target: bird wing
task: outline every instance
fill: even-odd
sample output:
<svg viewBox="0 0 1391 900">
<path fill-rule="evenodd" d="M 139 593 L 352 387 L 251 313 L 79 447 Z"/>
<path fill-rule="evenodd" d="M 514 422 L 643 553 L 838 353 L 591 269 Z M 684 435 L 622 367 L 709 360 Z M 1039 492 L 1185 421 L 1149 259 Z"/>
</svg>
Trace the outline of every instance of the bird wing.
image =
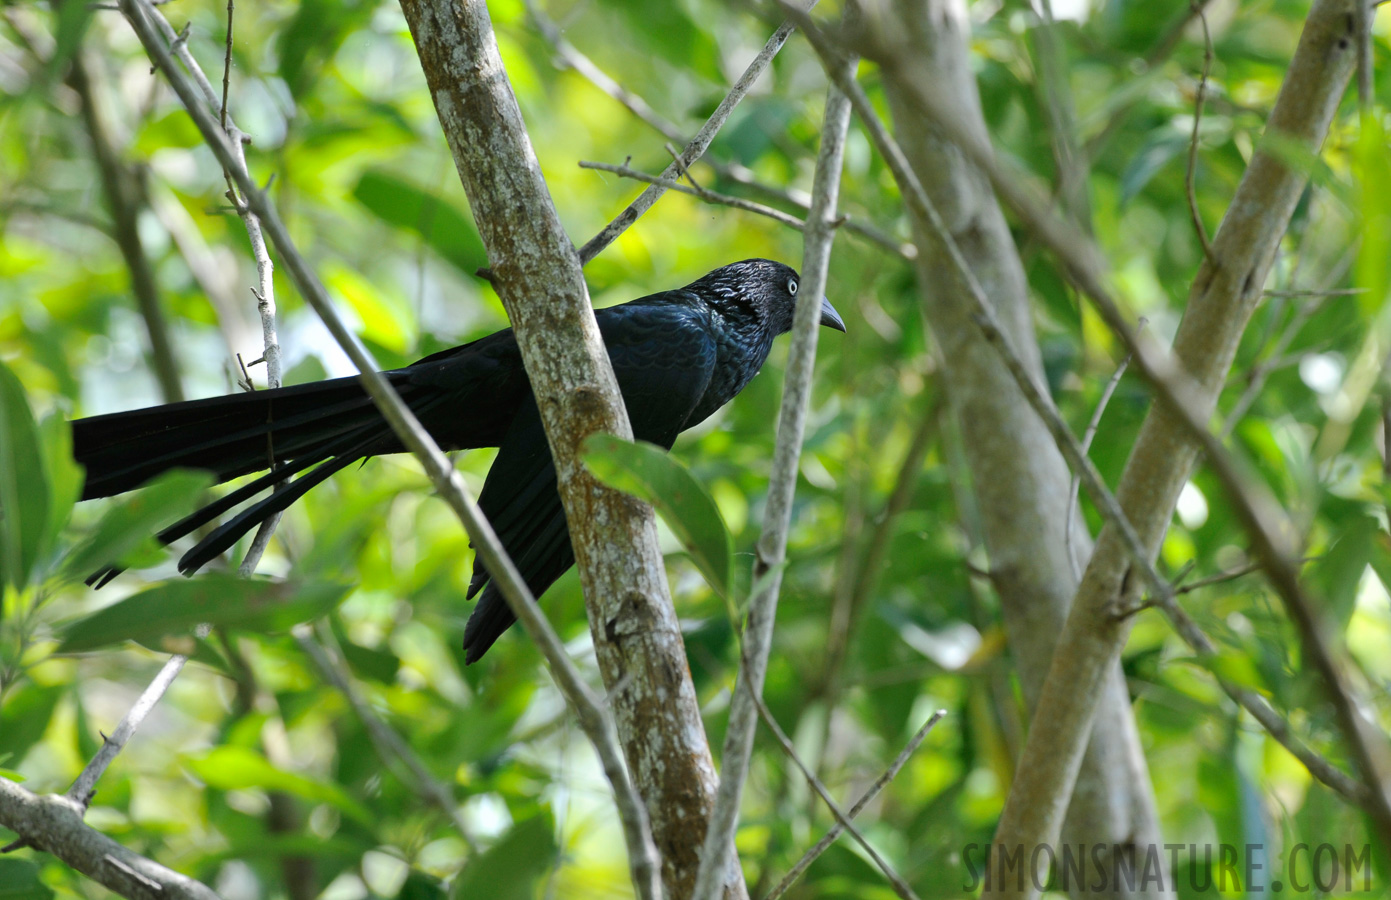
<svg viewBox="0 0 1391 900">
<path fill-rule="evenodd" d="M 598 311 L 597 317 L 636 437 L 669 448 L 702 397 L 714 371 L 717 354 L 714 338 L 701 316 L 689 306 L 675 304 L 627 305 Z M 574 563 L 573 549 L 557 488 L 555 469 L 534 398 L 529 397 L 517 414 L 502 441 L 478 502 L 535 597 L 540 595 Z M 481 562 L 476 562 L 468 597 L 483 592 L 465 630 L 466 662 L 475 662 L 516 619 Z"/>
</svg>

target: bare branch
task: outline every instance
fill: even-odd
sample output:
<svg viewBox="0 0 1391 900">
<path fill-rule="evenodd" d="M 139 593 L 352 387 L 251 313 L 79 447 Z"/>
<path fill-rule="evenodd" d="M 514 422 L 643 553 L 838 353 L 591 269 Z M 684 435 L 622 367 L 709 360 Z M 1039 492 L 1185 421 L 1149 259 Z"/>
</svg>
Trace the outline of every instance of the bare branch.
<svg viewBox="0 0 1391 900">
<path fill-rule="evenodd" d="M 827 91 L 820 146 L 813 183 L 813 198 L 805 232 L 803 263 L 781 405 L 763 529 L 757 545 L 752 583 L 764 585 L 750 599 L 740 668 L 737 674 L 722 757 L 721 779 L 704 844 L 699 872 L 692 895 L 695 900 L 716 900 L 729 860 L 752 747 L 772 635 L 812 381 L 820 313 L 833 241 L 843 157 L 851 104 L 834 84 Z M 853 78 L 855 61 L 844 62 L 847 76 Z"/>
<path fill-rule="evenodd" d="M 1204 57 L 1202 71 L 1196 94 L 1192 132 L 1188 152 L 1185 182 L 1185 189 L 1190 215 L 1206 258 L 1211 262 L 1216 262 L 1211 244 L 1198 207 L 1194 186 L 1198 155 L 1200 125 L 1213 55 L 1213 46 L 1204 9 L 1200 0 L 1191 0 L 1190 7 L 1193 13 L 1201 22 L 1204 39 Z"/>
<path fill-rule="evenodd" d="M 175 655 L 170 658 L 132 706 L 109 737 L 105 737 L 102 747 L 80 774 L 66 794 L 67 799 L 73 802 L 80 813 L 84 813 L 90 803 L 97 782 L 171 685 L 187 661 L 187 656 Z"/>
<path fill-rule="evenodd" d="M 698 190 L 682 185 L 675 179 L 652 175 L 632 168 L 628 165 L 618 165 L 580 160 L 578 164 L 581 168 L 603 171 L 695 196 L 707 202 L 721 205 L 764 216 L 800 231 L 805 229 L 804 220 L 766 205 L 714 191 L 703 187 Z M 916 248 L 876 228 L 861 223 L 850 217 L 844 217 L 841 221 L 839 227 L 865 238 L 886 250 L 909 262 L 916 257 Z"/>
<path fill-rule="evenodd" d="M 580 160 L 578 164 L 580 168 L 603 171 L 695 196 L 709 203 L 721 205 L 764 216 L 800 231 L 805 229 L 805 222 L 792 215 L 759 203 L 703 189 L 697 189 L 680 184 L 678 179 L 652 175 L 632 168 L 628 165 L 618 165 Z"/>
<path fill-rule="evenodd" d="M 841 829 L 849 833 L 886 877 L 896 894 L 905 900 L 917 900 L 917 896 L 887 860 L 883 858 L 868 840 L 852 823 L 853 813 L 849 815 L 842 811 L 821 782 L 800 759 L 791 741 L 768 709 L 761 696 L 751 695 L 759 715 L 778 741 L 784 752 L 801 772 L 808 783 L 832 813 Z M 938 711 L 936 718 L 945 715 L 944 711 Z"/>
<path fill-rule="evenodd" d="M 1081 440 L 1081 450 L 1084 454 L 1088 453 L 1106 408 L 1132 357 L 1127 353 L 1104 387 L 1095 409 Z M 1068 505 L 1064 521 L 1065 539 L 1068 549 L 1067 557 L 1080 569 L 1080 562 L 1072 549 L 1072 536 L 1075 525 L 1075 516 L 1080 486 L 1080 477 L 1074 473 L 1070 481 Z"/>
<path fill-rule="evenodd" d="M 893 779 L 916 751 L 934 727 L 946 714 L 946 710 L 937 710 L 929 718 L 889 766 L 861 796 L 845 815 L 846 820 L 853 820 Z M 776 900 L 785 893 L 800 876 L 845 830 L 844 824 L 839 821 L 811 848 L 807 851 L 763 900 Z"/>
<path fill-rule="evenodd" d="M 120 896 L 134 900 L 220 900 L 219 896 L 207 886 L 137 854 L 83 823 L 79 806 L 68 798 L 54 795 L 38 796 L 6 778 L 0 778 L 0 823 L 37 848 L 52 855 Z"/>
<path fill-rule="evenodd" d="M 390 766 L 393 759 L 399 760 L 407 769 L 415 791 L 449 817 L 461 839 L 473 852 L 477 847 L 448 787 L 434 776 L 406 741 L 374 712 L 354 684 L 340 654 L 333 649 L 327 634 L 317 638 L 311 626 L 303 624 L 294 628 L 292 633 L 297 643 L 327 680 L 342 694 L 362 723 L 382 762 Z"/>
<path fill-rule="evenodd" d="M 464 524 L 477 550 L 516 617 L 545 656 L 552 673 L 586 733 L 593 742 L 614 789 L 635 873 L 640 876 L 643 866 L 655 873 L 655 851 L 647 837 L 643 807 L 627 776 L 606 711 L 565 654 L 564 647 L 538 607 L 522 579 L 451 464 L 383 376 L 355 336 L 342 324 L 322 285 L 298 251 L 274 208 L 252 179 L 209 110 L 216 102 L 209 103 L 210 85 L 201 98 L 171 58 L 171 47 L 150 22 L 165 20 L 146 0 L 122 0 L 121 9 L 156 66 L 164 73 L 206 141 L 276 245 L 297 287 L 323 320 L 331 334 L 358 367 L 364 386 L 404 445 L 416 455 L 436 489 Z M 653 897 L 654 876 L 634 880 L 645 899 Z"/>
<path fill-rule="evenodd" d="M 686 140 L 680 128 L 663 117 L 640 97 L 610 77 L 562 36 L 559 29 L 534 0 L 524 0 L 527 11 L 557 55 L 558 61 L 576 71 L 670 141 L 682 145 Z M 810 196 L 804 191 L 777 187 L 759 181 L 753 171 L 744 166 L 703 156 L 701 160 L 720 176 L 804 211 L 810 208 Z M 908 260 L 915 258 L 916 247 L 872 226 L 848 217 L 842 227 Z M 707 191 L 712 201 L 772 217 L 787 224 L 801 220 L 759 204 L 755 204 Z M 669 181 L 624 167 L 609 167 L 602 164 L 581 162 L 581 167 L 599 169 L 685 192 L 673 178 Z"/>
<path fill-rule="evenodd" d="M 750 64 L 680 156 L 679 163 L 688 167 L 701 157 L 729 116 L 771 62 L 793 30 L 791 22 L 779 26 L 760 52 Z M 620 214 L 579 250 L 581 265 L 586 264 L 601 252 L 652 206 L 667 189 L 660 184 L 655 183 L 650 185 Z M 661 179 L 674 181 L 680 170 L 674 162 L 663 171 Z"/>
<path fill-rule="evenodd" d="M 99 170 L 104 195 L 113 220 L 112 235 L 118 246 L 130 275 L 131 287 L 150 342 L 150 362 L 165 402 L 175 402 L 183 399 L 177 363 L 153 268 L 141 238 L 138 223 L 140 191 L 136 174 L 122 160 L 111 139 L 109 130 L 95 99 L 82 52 L 73 53 L 67 80 L 81 100 L 81 111 Z"/>
</svg>

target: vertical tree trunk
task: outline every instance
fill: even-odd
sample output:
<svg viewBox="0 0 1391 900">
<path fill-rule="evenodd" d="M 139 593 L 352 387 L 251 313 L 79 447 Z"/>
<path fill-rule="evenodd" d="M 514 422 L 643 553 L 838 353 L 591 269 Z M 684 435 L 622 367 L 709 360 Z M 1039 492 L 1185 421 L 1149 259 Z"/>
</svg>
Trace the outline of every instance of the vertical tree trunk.
<svg viewBox="0 0 1391 900">
<path fill-rule="evenodd" d="M 559 222 L 501 61 L 484 0 L 403 0 L 402 5 L 419 53 L 430 90 L 492 266 L 494 283 L 512 321 L 548 436 L 575 551 L 600 668 L 633 778 L 647 805 L 668 897 L 688 897 L 698 868 L 698 851 L 712 805 L 716 778 L 668 589 L 651 508 L 596 482 L 578 460 L 578 445 L 590 434 L 603 431 L 631 438 L 631 429 L 589 303 L 578 254 Z M 726 881 L 726 896 L 746 896 L 741 875 L 733 866 Z"/>
<path fill-rule="evenodd" d="M 1188 401 L 1202 420 L 1213 413 L 1249 318 L 1260 298 L 1277 248 L 1307 181 L 1307 166 L 1288 163 L 1300 153 L 1318 153 L 1356 63 L 1354 16 L 1351 0 L 1315 0 L 1261 145 L 1253 156 L 1213 242 L 1213 258 L 1204 260 L 1194 280 L 1183 319 L 1173 342 L 1173 356 L 1196 387 Z M 997 834 L 998 841 L 1028 845 L 1053 841 L 1084 736 L 1094 720 L 1093 690 L 1114 667 L 1130 629 L 1130 621 L 1107 614 L 1117 601 L 1127 602 L 1138 589 L 1139 578 L 1129 578 L 1131 563 L 1117 530 L 1109 525 L 1102 530 L 1041 694 L 1035 727 L 1031 730 Z M 1115 496 L 1152 557 L 1157 554 L 1179 494 L 1197 460 L 1198 446 L 1166 407 L 1156 406 L 1145 418 Z"/>
<path fill-rule="evenodd" d="M 925 223 L 914 223 L 921 252 L 917 264 L 926 314 L 945 361 L 943 375 L 952 406 L 960 421 L 989 555 L 991 579 L 1001 599 L 1004 622 L 1028 705 L 1035 705 L 1078 582 L 1065 537 L 1070 476 L 1056 445 L 968 314 L 969 303 L 936 274 L 951 264 Z M 914 94 L 927 86 L 985 139 L 986 132 L 969 56 L 969 21 L 959 0 L 898 0 L 874 8 L 865 16 L 869 53 L 880 61 L 899 143 L 993 305 L 1011 344 L 1042 384 L 1043 376 L 1022 264 L 1001 210 L 985 177 L 934 131 L 914 102 Z M 1153 795 L 1120 667 L 1112 664 L 1100 685 L 1099 713 L 1069 810 L 1064 840 L 1127 849 L 1161 842 Z M 1083 562 L 1091 545 L 1083 523 L 1073 522 L 1073 552 Z"/>
</svg>

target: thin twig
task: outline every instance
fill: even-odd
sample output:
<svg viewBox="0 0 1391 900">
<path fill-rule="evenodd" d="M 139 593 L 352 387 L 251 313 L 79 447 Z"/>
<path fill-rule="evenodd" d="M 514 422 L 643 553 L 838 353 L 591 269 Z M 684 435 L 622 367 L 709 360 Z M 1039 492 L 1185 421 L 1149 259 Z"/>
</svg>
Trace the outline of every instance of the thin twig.
<svg viewBox="0 0 1391 900">
<path fill-rule="evenodd" d="M 167 318 L 160 300 L 158 283 L 138 226 L 140 192 L 136 173 L 122 160 L 120 152 L 115 146 L 92 89 L 83 54 L 80 50 L 72 56 L 67 81 L 79 97 L 82 116 L 91 141 L 101 180 L 102 187 L 113 222 L 112 235 L 117 244 L 130 275 L 130 284 L 149 339 L 151 365 L 165 402 L 176 402 L 183 399 L 177 360 Z"/>
<path fill-rule="evenodd" d="M 596 751 L 613 789 L 632 863 L 651 877 L 637 879 L 638 890 L 649 897 L 656 882 L 657 855 L 648 830 L 645 808 L 628 774 L 608 710 L 578 672 L 502 544 L 465 487 L 460 475 L 383 375 L 355 335 L 342 322 L 322 285 L 299 251 L 268 197 L 257 187 L 209 110 L 217 105 L 199 97 L 196 90 L 172 59 L 167 39 L 163 40 L 150 19 L 169 25 L 147 0 L 121 0 L 121 8 L 157 68 L 165 75 L 207 143 L 269 235 L 300 292 L 318 314 L 334 338 L 357 367 L 364 387 L 404 446 L 416 456 L 440 496 L 462 522 L 476 550 L 510 608 L 546 660 L 551 673 Z"/>
<path fill-rule="evenodd" d="M 948 713 L 945 709 L 935 711 L 899 754 L 892 763 L 861 796 L 846 814 L 846 819 L 853 820 L 893 779 L 916 751 L 937 723 Z M 846 829 L 838 820 L 827 833 L 811 848 L 805 853 L 763 900 L 775 900 L 784 894 L 801 875 Z"/>
<path fill-rule="evenodd" d="M 339 653 L 332 647 L 331 636 L 323 631 L 317 637 L 310 626 L 302 624 L 291 630 L 295 640 L 325 678 L 342 694 L 362 723 L 383 763 L 389 765 L 393 759 L 399 760 L 409 771 L 415 791 L 448 816 L 458 834 L 471 851 L 476 851 L 477 847 L 448 787 L 434 776 L 406 741 L 374 712 L 355 685 Z"/>
<path fill-rule="evenodd" d="M 863 834 L 856 828 L 851 820 L 854 815 L 847 815 L 838 805 L 821 782 L 800 759 L 791 741 L 768 709 L 761 696 L 752 695 L 752 700 L 756 707 L 758 715 L 774 735 L 784 752 L 804 776 L 808 784 L 819 796 L 834 816 L 838 825 L 851 835 L 885 876 L 896 894 L 904 900 L 918 900 L 917 895 L 887 860 L 883 858 Z M 944 716 L 944 711 L 938 711 L 936 717 Z"/>
<path fill-rule="evenodd" d="M 96 784 L 173 682 L 187 661 L 186 656 L 176 655 L 169 659 L 127 712 L 109 737 L 104 735 L 103 745 L 85 767 L 64 796 L 81 816 L 85 814 L 94 793 Z M 0 849 L 0 853 L 8 853 L 33 843 L 22 837 Z"/>
<path fill-rule="evenodd" d="M 795 26 L 788 22 L 777 28 L 764 47 L 749 65 L 694 138 L 686 146 L 680 157 L 681 164 L 688 167 L 701 157 L 735 108 L 748 92 L 781 48 Z M 667 187 L 655 183 L 650 185 L 620 214 L 579 249 L 581 265 L 586 264 L 601 252 L 659 200 Z M 663 171 L 662 178 L 674 180 L 679 171 L 674 162 Z"/>
<path fill-rule="evenodd" d="M 709 203 L 722 205 L 763 216 L 801 231 L 805 229 L 805 222 L 795 216 L 765 205 L 702 188 L 698 189 L 680 184 L 678 179 L 656 176 L 634 169 L 629 166 L 587 161 L 578 162 L 580 168 L 603 171 L 695 196 Z"/>
<path fill-rule="evenodd" d="M 1345 288 L 1341 289 L 1305 289 L 1283 290 L 1268 290 L 1264 292 L 1264 296 L 1279 298 L 1315 297 L 1321 298 L 1359 295 L 1367 292 L 1367 288 Z"/>
<path fill-rule="evenodd" d="M 224 67 L 220 108 L 220 124 L 225 132 L 227 124 L 227 111 L 233 48 L 234 0 L 227 0 L 227 19 Z"/>
<path fill-rule="evenodd" d="M 685 143 L 686 139 L 681 129 L 654 110 L 645 100 L 610 77 L 562 36 L 557 25 L 547 17 L 535 0 L 523 0 L 528 12 L 544 37 L 556 52 L 558 61 L 578 72 L 599 90 L 613 98 L 641 120 L 675 144 Z M 760 181 L 754 172 L 746 166 L 709 157 L 702 157 L 701 162 L 713 169 L 720 178 L 736 183 L 805 212 L 810 208 L 811 197 L 807 192 L 797 189 L 779 187 Z M 916 259 L 916 247 L 874 226 L 862 223 L 852 217 L 843 224 L 847 230 L 864 238 L 907 260 Z M 614 173 L 653 183 L 655 177 L 630 171 Z M 751 211 L 761 211 L 748 207 L 738 207 Z M 586 167 L 603 168 L 599 164 Z"/>
<path fill-rule="evenodd" d="M 273 272 L 274 268 L 258 217 L 245 200 L 239 195 L 225 166 L 224 174 L 228 179 L 227 198 L 244 223 L 257 270 L 258 286 L 251 291 L 256 299 L 262 327 L 263 347 L 262 359 L 266 366 L 268 388 L 281 387 L 281 355 L 277 333 Z M 208 105 L 219 110 L 219 127 L 226 136 L 240 170 L 246 171 L 245 146 L 249 140 L 230 118 L 227 109 L 233 41 L 234 0 L 228 0 L 223 84 L 220 103 L 210 82 L 187 47 L 187 41 L 175 38 L 172 27 L 162 15 L 156 14 L 154 19 L 201 90 Z M 243 578 L 253 574 L 279 523 L 282 514 L 276 512 L 261 523 L 238 569 Z M 272 437 L 268 431 L 266 438 L 271 468 L 275 465 Z M 279 490 L 283 483 L 277 483 L 274 488 Z"/>
<path fill-rule="evenodd" d="M 637 170 L 626 164 L 619 165 L 581 160 L 578 164 L 581 168 L 603 171 L 695 196 L 707 202 L 726 206 L 770 218 L 780 223 L 801 231 L 805 228 L 805 221 L 783 211 L 752 201 L 717 192 L 704 187 L 696 189 L 680 184 L 676 178 L 666 178 Z M 841 227 L 866 239 L 909 262 L 916 257 L 916 248 L 870 226 L 865 225 L 852 218 L 846 218 Z"/>
<path fill-rule="evenodd" d="M 1109 402 L 1131 360 L 1131 355 L 1127 354 L 1117 367 L 1105 386 L 1084 432 L 1081 443 L 1082 451 L 1087 454 L 1099 428 L 1100 421 Z M 1069 487 L 1069 498 L 1064 521 L 1065 552 L 1067 559 L 1071 561 L 1076 575 L 1080 580 L 1081 572 L 1081 561 L 1076 558 L 1072 548 L 1072 540 L 1075 524 L 1074 519 L 1079 498 L 1080 476 L 1073 474 Z M 1143 319 L 1138 326 L 1143 328 Z"/>
<path fill-rule="evenodd" d="M 66 795 L 85 811 L 90 802 L 96 783 L 111 763 L 134 734 L 144 719 L 166 692 L 187 661 L 187 656 L 175 655 L 168 660 L 132 706 L 93 758 L 80 774 Z"/>
<path fill-rule="evenodd" d="M 1252 563 L 1230 570 L 1213 574 L 1193 582 L 1176 586 L 1174 591 L 1175 595 L 1190 593 L 1213 585 L 1235 580 L 1260 571 L 1262 567 L 1260 563 Z M 1301 563 L 1307 563 L 1319 557 L 1306 557 Z"/>
<path fill-rule="evenodd" d="M 1186 7 L 1184 15 L 1167 30 L 1144 56 L 1144 69 L 1149 72 L 1170 56 L 1181 42 L 1189 24 L 1197 12 L 1205 8 L 1212 0 L 1197 0 Z M 1084 150 L 1088 159 L 1095 159 L 1114 135 L 1124 129 L 1128 122 L 1128 111 L 1138 103 L 1138 99 L 1132 99 L 1121 108 L 1112 111 L 1104 128 L 1086 143 Z"/>
<path fill-rule="evenodd" d="M 1258 363 L 1250 373 L 1247 387 L 1227 415 L 1218 433 L 1219 439 L 1225 441 L 1239 424 L 1262 391 L 1270 375 L 1286 363 L 1285 353 L 1307 321 L 1321 306 L 1327 297 L 1339 295 L 1339 290 L 1331 288 L 1284 292 L 1289 296 L 1307 296 L 1311 299 L 1297 307 L 1290 320 L 1262 362 Z M 1360 242 L 1354 241 L 1325 279 L 1325 284 L 1330 286 L 1342 280 L 1355 261 Z M 1280 292 L 1267 292 L 1267 296 L 1280 296 Z M 1364 289 L 1350 289 L 1358 293 Z"/>
<path fill-rule="evenodd" d="M 750 598 L 740 667 L 737 674 L 721 761 L 721 777 L 705 838 L 695 887 L 692 893 L 693 900 L 713 900 L 720 895 L 737 825 L 741 795 L 747 775 L 758 714 L 753 704 L 759 702 L 768 660 L 807 412 L 809 407 L 820 313 L 833 241 L 844 150 L 850 115 L 850 104 L 835 85 L 828 87 L 820 145 L 813 182 L 813 200 L 805 232 L 803 267 L 795 311 L 762 532 L 756 550 L 752 583 L 764 585 Z M 852 78 L 855 62 L 843 63 Z"/>
<path fill-rule="evenodd" d="M 1216 266 L 1217 261 L 1198 207 L 1195 190 L 1195 177 L 1198 154 L 1200 125 L 1213 55 L 1213 46 L 1204 9 L 1199 0 L 1191 0 L 1190 9 L 1201 23 L 1204 39 L 1204 58 L 1202 71 L 1196 94 L 1193 125 L 1188 154 L 1185 181 L 1186 196 L 1190 214 L 1196 233 L 1202 245 L 1205 257 Z"/>
</svg>

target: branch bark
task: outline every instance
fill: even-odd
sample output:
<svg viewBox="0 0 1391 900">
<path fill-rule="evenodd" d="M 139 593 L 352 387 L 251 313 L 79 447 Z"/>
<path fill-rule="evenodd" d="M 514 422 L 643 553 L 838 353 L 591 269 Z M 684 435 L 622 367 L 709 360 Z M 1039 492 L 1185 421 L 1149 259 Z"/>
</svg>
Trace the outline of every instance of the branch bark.
<svg viewBox="0 0 1391 900">
<path fill-rule="evenodd" d="M 695 835 L 703 834 L 713 800 L 715 773 L 665 576 L 652 509 L 593 480 L 578 458 L 583 438 L 600 430 L 630 438 L 631 429 L 589 302 L 579 256 L 558 220 L 499 55 L 483 0 L 458 0 L 450 5 L 404 0 L 402 6 L 414 37 L 434 102 L 490 259 L 494 283 L 512 322 L 555 460 L 559 488 L 569 523 L 599 664 L 632 775 L 646 803 L 662 864 L 662 880 L 671 898 L 690 896 L 698 863 Z M 744 896 L 743 880 L 735 870 L 722 878 L 727 894 Z"/>
<path fill-rule="evenodd" d="M 215 892 L 200 882 L 166 868 L 126 848 L 84 823 L 78 805 L 70 799 L 54 795 L 38 796 L 6 778 L 0 778 L 0 824 L 16 833 L 34 847 L 49 853 L 121 896 L 134 900 L 221 900 Z"/>
</svg>

